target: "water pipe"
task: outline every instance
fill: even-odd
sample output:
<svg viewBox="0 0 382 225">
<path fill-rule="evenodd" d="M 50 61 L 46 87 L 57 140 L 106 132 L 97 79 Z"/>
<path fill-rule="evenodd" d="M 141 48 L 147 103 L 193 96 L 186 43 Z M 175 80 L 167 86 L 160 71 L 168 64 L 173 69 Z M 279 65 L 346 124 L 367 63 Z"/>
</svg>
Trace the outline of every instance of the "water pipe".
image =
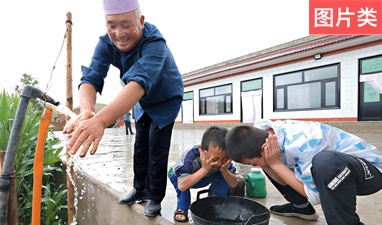
<svg viewBox="0 0 382 225">
<path fill-rule="evenodd" d="M 40 121 L 40 125 L 37 142 L 36 147 L 33 170 L 33 187 L 32 210 L 32 221 L 31 225 L 41 225 L 41 196 L 43 175 L 44 159 L 44 153 L 45 141 L 48 129 L 52 119 L 52 115 L 53 107 L 46 107 L 41 117 Z"/>
<path fill-rule="evenodd" d="M 19 103 L 14 120 L 8 143 L 1 175 L 0 176 L 0 225 L 6 225 L 7 219 L 9 196 L 9 192 L 13 170 L 14 165 L 14 161 L 22 127 L 25 117 L 27 107 L 29 102 L 32 97 L 41 99 L 43 101 L 48 102 L 56 106 L 60 104 L 52 98 L 45 94 L 40 90 L 30 85 L 24 86 L 21 94 Z"/>
</svg>

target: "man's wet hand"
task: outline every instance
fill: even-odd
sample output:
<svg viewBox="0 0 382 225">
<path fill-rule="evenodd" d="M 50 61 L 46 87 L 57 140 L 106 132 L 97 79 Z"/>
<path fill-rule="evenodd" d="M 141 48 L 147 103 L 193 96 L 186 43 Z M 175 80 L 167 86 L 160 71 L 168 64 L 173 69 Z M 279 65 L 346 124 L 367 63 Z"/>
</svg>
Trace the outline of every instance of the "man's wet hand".
<svg viewBox="0 0 382 225">
<path fill-rule="evenodd" d="M 81 122 L 71 135 L 69 143 L 68 142 L 67 148 L 73 156 L 80 148 L 82 146 L 79 156 L 84 158 L 91 146 L 90 154 L 93 155 L 97 150 L 105 129 L 101 122 L 95 118 L 90 119 Z"/>
<path fill-rule="evenodd" d="M 78 126 L 80 122 L 87 120 L 94 117 L 95 113 L 93 111 L 87 110 L 85 110 L 78 114 L 77 118 L 72 118 L 69 121 L 65 126 L 63 130 L 64 135 L 65 134 L 69 134 L 73 132 Z"/>
</svg>

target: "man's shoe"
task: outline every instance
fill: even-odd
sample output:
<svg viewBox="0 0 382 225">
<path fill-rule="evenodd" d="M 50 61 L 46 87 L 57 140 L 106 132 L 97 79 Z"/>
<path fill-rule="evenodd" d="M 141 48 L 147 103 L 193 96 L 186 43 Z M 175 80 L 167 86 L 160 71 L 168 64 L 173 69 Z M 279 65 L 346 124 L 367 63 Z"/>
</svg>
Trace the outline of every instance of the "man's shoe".
<svg viewBox="0 0 382 225">
<path fill-rule="evenodd" d="M 146 205 L 144 212 L 144 215 L 150 217 L 154 217 L 158 215 L 161 215 L 161 204 L 152 200 L 149 200 Z"/>
<path fill-rule="evenodd" d="M 277 205 L 270 207 L 270 211 L 275 214 L 285 216 L 302 218 L 308 220 L 316 220 L 319 216 L 316 212 L 312 205 L 310 204 L 305 208 L 300 208 L 294 207 L 293 203 L 290 203 L 282 205 Z"/>
<path fill-rule="evenodd" d="M 131 192 L 123 198 L 119 199 L 118 203 L 121 204 L 127 204 L 129 205 L 135 203 L 135 202 L 140 203 L 146 200 L 147 198 L 146 190 L 142 191 L 137 191 L 134 187 Z"/>
</svg>

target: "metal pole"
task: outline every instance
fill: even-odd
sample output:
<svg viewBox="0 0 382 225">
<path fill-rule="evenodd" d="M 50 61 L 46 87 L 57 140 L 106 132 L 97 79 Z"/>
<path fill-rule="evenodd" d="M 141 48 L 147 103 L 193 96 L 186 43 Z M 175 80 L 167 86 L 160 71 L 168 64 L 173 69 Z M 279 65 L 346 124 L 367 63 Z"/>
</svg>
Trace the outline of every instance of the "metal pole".
<svg viewBox="0 0 382 225">
<path fill-rule="evenodd" d="M 9 196 L 9 191 L 11 180 L 12 171 L 14 167 L 14 161 L 15 157 L 22 126 L 25 118 L 26 111 L 30 97 L 25 96 L 21 96 L 21 97 L 15 117 L 9 139 L 6 153 L 2 170 L 0 182 L 0 225 L 6 225 L 7 219 L 8 208 Z"/>
</svg>

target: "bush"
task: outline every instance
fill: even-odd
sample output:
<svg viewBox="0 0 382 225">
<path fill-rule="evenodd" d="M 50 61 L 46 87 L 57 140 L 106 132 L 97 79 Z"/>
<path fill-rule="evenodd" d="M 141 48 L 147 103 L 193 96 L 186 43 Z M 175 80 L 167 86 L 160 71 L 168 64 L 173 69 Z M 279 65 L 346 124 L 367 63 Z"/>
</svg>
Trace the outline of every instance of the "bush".
<svg viewBox="0 0 382 225">
<path fill-rule="evenodd" d="M 39 128 L 41 114 L 29 104 L 26 113 L 21 131 L 14 163 L 16 174 L 17 199 L 19 220 L 19 225 L 27 225 L 31 224 L 32 210 L 33 182 L 33 168 L 34 158 Z M 42 188 L 41 211 L 41 224 L 52 225 L 67 224 L 66 183 L 56 185 L 55 179 L 55 175 L 60 174 L 65 178 L 65 172 L 60 168 L 62 163 L 59 156 L 63 148 L 61 147 L 56 147 L 59 141 L 54 139 L 54 134 L 50 126 L 44 148 L 44 163 Z M 6 94 L 4 90 L 0 95 L 0 149 L 6 149 L 20 98 L 19 96 Z"/>
</svg>

